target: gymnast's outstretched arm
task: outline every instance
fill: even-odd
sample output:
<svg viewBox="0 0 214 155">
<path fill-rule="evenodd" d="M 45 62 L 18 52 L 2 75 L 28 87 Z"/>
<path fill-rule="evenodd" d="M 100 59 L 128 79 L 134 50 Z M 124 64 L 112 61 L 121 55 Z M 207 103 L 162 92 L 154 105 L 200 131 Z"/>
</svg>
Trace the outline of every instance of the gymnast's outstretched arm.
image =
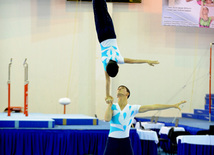
<svg viewBox="0 0 214 155">
<path fill-rule="evenodd" d="M 153 65 L 158 64 L 160 63 L 157 61 L 148 60 L 136 59 L 124 58 L 124 63 L 137 64 L 147 63 L 148 64 L 151 66 L 155 66 Z M 109 95 L 110 97 L 110 77 L 106 71 L 105 70 L 106 85 L 106 97 L 107 99 Z"/>
<path fill-rule="evenodd" d="M 182 101 L 176 104 L 169 105 L 163 104 L 159 104 L 149 105 L 141 106 L 139 110 L 139 113 L 141 113 L 153 110 L 162 110 L 172 108 L 176 108 L 180 110 L 181 110 L 179 106 L 184 103 L 186 103 L 186 101 Z"/>
<path fill-rule="evenodd" d="M 124 58 L 124 63 L 128 63 L 135 64 L 133 63 L 137 64 L 135 63 L 139 64 L 142 63 L 146 63 L 150 65 L 150 66 L 154 66 L 155 64 L 159 64 L 159 62 L 157 61 L 148 60 L 136 59 Z"/>
</svg>

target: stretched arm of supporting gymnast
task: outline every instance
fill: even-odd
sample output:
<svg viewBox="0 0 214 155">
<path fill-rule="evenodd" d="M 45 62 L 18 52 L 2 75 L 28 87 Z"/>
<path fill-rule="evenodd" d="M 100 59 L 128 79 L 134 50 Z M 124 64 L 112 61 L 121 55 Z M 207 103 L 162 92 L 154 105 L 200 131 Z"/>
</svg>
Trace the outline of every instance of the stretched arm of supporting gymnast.
<svg viewBox="0 0 214 155">
<path fill-rule="evenodd" d="M 105 121 L 109 122 L 112 118 L 113 112 L 111 108 L 113 103 L 113 97 L 111 97 L 109 95 L 108 99 L 106 99 L 107 104 L 108 102 L 108 106 L 105 112 L 105 116 L 104 117 Z"/>
<path fill-rule="evenodd" d="M 106 97 L 110 96 L 110 77 L 106 71 L 105 70 L 106 83 Z"/>
<path fill-rule="evenodd" d="M 184 103 L 186 103 L 186 101 L 182 101 L 176 104 L 170 105 L 163 104 L 159 104 L 149 105 L 141 106 L 139 110 L 139 113 L 141 113 L 153 110 L 162 110 L 172 108 L 176 108 L 180 110 L 181 110 L 179 106 Z"/>
</svg>

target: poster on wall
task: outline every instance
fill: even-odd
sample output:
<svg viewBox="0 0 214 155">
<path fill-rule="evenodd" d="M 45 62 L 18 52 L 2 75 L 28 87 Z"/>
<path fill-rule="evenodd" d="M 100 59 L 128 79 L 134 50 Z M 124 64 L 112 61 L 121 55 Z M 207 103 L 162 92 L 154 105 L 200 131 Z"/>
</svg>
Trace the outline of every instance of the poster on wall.
<svg viewBox="0 0 214 155">
<path fill-rule="evenodd" d="M 162 15 L 162 25 L 167 26 L 182 26 L 195 27 L 210 28 L 214 28 L 214 0 L 163 0 Z"/>
<path fill-rule="evenodd" d="M 141 0 L 106 0 L 106 2 L 116 2 L 129 3 L 141 3 Z M 91 2 L 93 0 L 66 0 L 69 1 L 87 1 Z"/>
</svg>

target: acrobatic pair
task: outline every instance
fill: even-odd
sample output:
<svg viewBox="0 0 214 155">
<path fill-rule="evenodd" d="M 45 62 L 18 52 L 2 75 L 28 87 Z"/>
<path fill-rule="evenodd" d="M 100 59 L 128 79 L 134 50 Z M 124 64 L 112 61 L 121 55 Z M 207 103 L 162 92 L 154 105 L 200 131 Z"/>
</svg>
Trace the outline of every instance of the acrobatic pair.
<svg viewBox="0 0 214 155">
<path fill-rule="evenodd" d="M 117 92 L 118 103 L 113 103 L 113 97 L 110 96 L 110 77 L 115 77 L 117 74 L 119 69 L 118 64 L 129 63 L 146 63 L 152 66 L 160 63 L 157 61 L 145 60 L 137 59 L 123 58 L 119 50 L 117 45 L 116 36 L 112 20 L 108 12 L 107 6 L 105 0 L 93 0 L 93 4 L 94 14 L 96 29 L 101 48 L 101 59 L 104 67 L 106 79 L 106 102 L 108 105 L 105 114 L 105 120 L 110 122 L 110 130 L 104 153 L 104 155 L 130 155 L 134 154 L 129 136 L 129 133 L 132 121 L 134 117 L 137 113 L 141 113 L 152 110 L 159 110 L 171 108 L 176 108 L 180 110 L 179 106 L 187 101 L 182 101 L 176 104 L 170 105 L 157 104 L 153 105 L 129 105 L 127 100 L 130 96 L 130 92 L 127 87 L 122 85 L 118 87 Z"/>
</svg>

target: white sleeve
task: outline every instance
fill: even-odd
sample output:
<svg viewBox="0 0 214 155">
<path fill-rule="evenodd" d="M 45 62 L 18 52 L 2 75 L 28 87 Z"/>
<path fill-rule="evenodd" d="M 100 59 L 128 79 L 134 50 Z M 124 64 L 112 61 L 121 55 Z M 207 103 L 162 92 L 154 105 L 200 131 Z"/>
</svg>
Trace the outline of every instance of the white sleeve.
<svg viewBox="0 0 214 155">
<path fill-rule="evenodd" d="M 118 64 L 124 64 L 124 58 L 120 55 L 118 60 Z"/>
<path fill-rule="evenodd" d="M 133 104 L 132 109 L 134 112 L 134 117 L 138 112 L 139 114 L 139 110 L 141 106 L 142 105 L 134 105 Z"/>
</svg>

